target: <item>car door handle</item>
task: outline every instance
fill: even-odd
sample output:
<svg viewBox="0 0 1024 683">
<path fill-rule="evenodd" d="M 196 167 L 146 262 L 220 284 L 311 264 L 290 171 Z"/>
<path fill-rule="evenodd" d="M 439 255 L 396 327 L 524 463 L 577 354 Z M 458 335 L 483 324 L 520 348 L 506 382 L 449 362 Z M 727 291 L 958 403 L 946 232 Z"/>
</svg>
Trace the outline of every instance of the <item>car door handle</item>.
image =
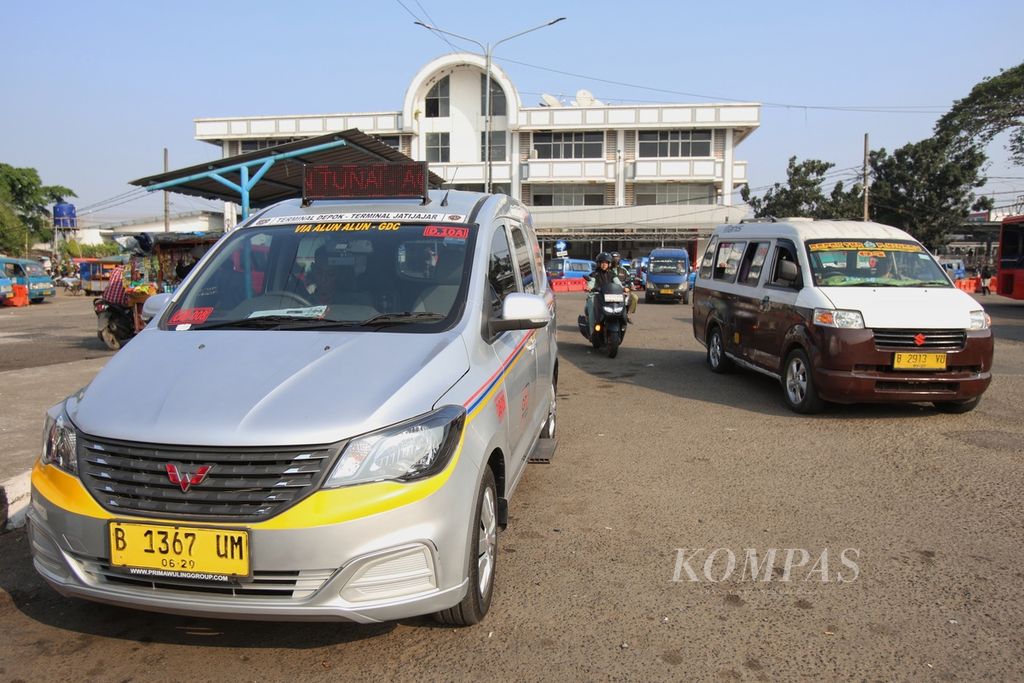
<svg viewBox="0 0 1024 683">
<path fill-rule="evenodd" d="M 534 334 L 529 340 L 526 345 L 526 349 L 531 352 L 535 351 L 537 343 L 537 338 Z"/>
<path fill-rule="evenodd" d="M 761 301 L 760 309 L 763 311 L 767 311 L 770 309 L 771 303 L 769 296 L 765 296 Z"/>
</svg>

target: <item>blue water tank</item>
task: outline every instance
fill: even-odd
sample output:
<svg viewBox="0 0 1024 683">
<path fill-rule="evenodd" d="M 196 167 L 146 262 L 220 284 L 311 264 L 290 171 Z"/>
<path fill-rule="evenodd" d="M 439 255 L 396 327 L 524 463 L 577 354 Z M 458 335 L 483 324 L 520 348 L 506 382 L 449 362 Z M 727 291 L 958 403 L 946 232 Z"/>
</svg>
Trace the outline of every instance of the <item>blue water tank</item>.
<svg viewBox="0 0 1024 683">
<path fill-rule="evenodd" d="M 77 228 L 77 220 L 76 209 L 74 205 L 66 202 L 60 202 L 54 205 L 53 209 L 54 227 L 61 228 Z"/>
</svg>

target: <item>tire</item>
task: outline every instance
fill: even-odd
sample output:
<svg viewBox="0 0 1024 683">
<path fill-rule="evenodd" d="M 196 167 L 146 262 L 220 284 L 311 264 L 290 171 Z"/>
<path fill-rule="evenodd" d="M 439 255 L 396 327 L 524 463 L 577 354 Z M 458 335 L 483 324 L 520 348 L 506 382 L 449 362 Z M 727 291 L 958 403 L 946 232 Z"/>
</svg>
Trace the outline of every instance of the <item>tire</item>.
<svg viewBox="0 0 1024 683">
<path fill-rule="evenodd" d="M 959 401 L 951 401 L 933 402 L 933 406 L 940 412 L 951 414 L 962 414 L 972 411 L 980 402 L 980 396 L 970 399 Z"/>
<path fill-rule="evenodd" d="M 471 537 L 471 553 L 469 569 L 469 587 L 466 595 L 458 605 L 435 614 L 436 620 L 443 624 L 458 626 L 467 626 L 479 623 L 488 612 L 493 592 L 497 553 L 497 502 L 495 481 L 492 470 L 487 466 L 479 487 Z"/>
<path fill-rule="evenodd" d="M 550 393 L 550 400 L 548 416 L 541 430 L 540 438 L 548 439 L 552 439 L 556 438 L 557 432 L 557 422 L 556 418 L 557 412 L 556 408 L 557 380 L 553 378 Z"/>
<path fill-rule="evenodd" d="M 609 358 L 615 358 L 617 355 L 620 343 L 619 338 L 618 340 L 617 335 L 613 335 L 613 337 L 608 339 L 607 346 L 607 354 Z"/>
<path fill-rule="evenodd" d="M 122 345 L 120 341 L 111 329 L 108 327 L 100 331 L 99 335 L 101 339 L 109 349 L 116 351 L 120 349 Z"/>
<path fill-rule="evenodd" d="M 707 363 L 712 372 L 722 374 L 732 371 L 733 363 L 725 354 L 723 341 L 720 327 L 713 325 L 710 330 L 707 339 Z"/>
<path fill-rule="evenodd" d="M 820 412 L 824 407 L 824 403 L 818 395 L 813 382 L 813 370 L 805 352 L 801 349 L 794 349 L 787 357 L 784 368 L 783 379 L 783 396 L 789 408 L 795 412 L 802 414 L 812 414 Z"/>
<path fill-rule="evenodd" d="M 649 294 L 645 294 L 645 303 L 652 303 L 653 299 L 653 297 Z"/>
<path fill-rule="evenodd" d="M 687 292 L 685 293 L 684 293 L 682 298 L 681 300 L 682 304 L 687 305 L 689 304 L 689 293 Z"/>
</svg>

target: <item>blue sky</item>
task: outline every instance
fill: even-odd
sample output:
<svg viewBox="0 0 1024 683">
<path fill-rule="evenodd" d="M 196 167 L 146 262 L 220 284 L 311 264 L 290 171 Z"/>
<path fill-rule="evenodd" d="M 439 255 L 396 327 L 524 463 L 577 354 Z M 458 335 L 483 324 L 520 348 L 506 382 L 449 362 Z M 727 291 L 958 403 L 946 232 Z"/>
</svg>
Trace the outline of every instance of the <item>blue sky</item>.
<svg viewBox="0 0 1024 683">
<path fill-rule="evenodd" d="M 162 171 L 162 148 L 169 148 L 172 169 L 218 157 L 219 149 L 193 139 L 195 117 L 273 115 L 399 110 L 407 83 L 423 64 L 452 48 L 413 22 L 412 14 L 449 30 L 489 43 L 561 15 L 568 20 L 501 45 L 494 56 L 519 89 L 525 106 L 536 105 L 541 92 L 571 97 L 581 87 L 608 102 L 707 102 L 724 98 L 764 103 L 761 127 L 737 148 L 737 158 L 748 161 L 752 188 L 784 180 L 787 160 L 791 155 L 833 161 L 839 170 L 860 166 L 865 131 L 873 147 L 892 149 L 928 136 L 937 117 L 983 78 L 1020 63 L 1024 3 L 1011 1 L 801 2 L 568 2 L 561 0 L 502 3 L 423 0 L 248 2 L 4 2 L 0 81 L 0 162 L 37 168 L 45 183 L 67 185 L 80 195 L 74 201 L 81 209 L 132 190 L 128 180 Z M 1001 205 L 1024 193 L 1024 167 L 1008 166 L 1002 138 L 989 147 L 991 182 L 986 188 Z M 161 198 L 152 196 L 87 215 L 94 224 L 161 213 Z M 200 200 L 172 195 L 172 210 L 185 211 L 208 205 Z M 816 108 L 834 106 L 879 109 L 865 112 Z"/>
</svg>

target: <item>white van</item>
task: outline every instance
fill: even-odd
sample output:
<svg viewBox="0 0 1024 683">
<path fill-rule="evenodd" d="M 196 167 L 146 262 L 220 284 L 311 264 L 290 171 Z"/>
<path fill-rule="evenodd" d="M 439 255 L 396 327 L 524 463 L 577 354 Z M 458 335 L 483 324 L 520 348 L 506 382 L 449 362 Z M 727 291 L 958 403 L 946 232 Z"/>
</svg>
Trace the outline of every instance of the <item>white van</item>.
<svg viewBox="0 0 1024 683">
<path fill-rule="evenodd" d="M 785 402 L 797 413 L 817 412 L 827 403 L 932 401 L 941 411 L 964 412 L 974 408 L 991 381 L 993 342 L 989 317 L 974 299 L 954 286 L 944 270 L 918 241 L 902 230 L 870 222 L 793 220 L 718 226 L 714 231 L 702 260 L 694 291 L 693 325 L 696 338 L 707 347 L 707 362 L 713 372 L 725 372 L 735 365 L 766 374 L 781 381 Z"/>
<path fill-rule="evenodd" d="M 508 504 L 530 460 L 549 459 L 554 445 L 557 366 L 553 295 L 545 278 L 543 258 L 526 207 L 508 196 L 426 189 L 426 164 L 393 171 L 376 163 L 315 169 L 332 195 L 275 204 L 223 237 L 200 261 L 174 295 L 157 295 L 145 303 L 154 320 L 105 366 L 90 385 L 48 411 L 42 457 L 33 470 L 29 527 L 35 568 L 56 590 L 71 596 L 141 609 L 229 618 L 385 621 L 434 612 L 448 624 L 475 624 L 486 614 L 494 589 L 499 531 L 508 519 Z M 378 186 L 419 177 L 419 197 Z M 337 197 L 346 189 L 378 191 L 373 198 Z"/>
</svg>

